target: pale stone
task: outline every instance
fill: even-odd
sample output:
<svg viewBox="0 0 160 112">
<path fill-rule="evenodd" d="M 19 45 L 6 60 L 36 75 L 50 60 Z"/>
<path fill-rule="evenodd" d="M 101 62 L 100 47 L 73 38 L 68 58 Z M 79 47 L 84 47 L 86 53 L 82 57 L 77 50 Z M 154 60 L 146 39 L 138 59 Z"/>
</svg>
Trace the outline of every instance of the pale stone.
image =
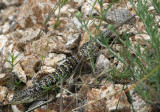
<svg viewBox="0 0 160 112">
<path fill-rule="evenodd" d="M 127 9 L 115 9 L 115 10 L 107 12 L 107 14 L 105 16 L 106 20 L 108 23 L 117 24 L 117 25 L 122 23 L 128 19 L 130 19 L 127 17 L 131 17 L 129 16 L 134 15 Z M 112 16 L 115 15 L 117 16 Z"/>
<path fill-rule="evenodd" d="M 20 65 L 21 65 L 26 75 L 30 77 L 33 77 L 35 73 L 35 67 L 36 69 L 38 65 L 39 67 L 40 61 L 36 56 L 29 55 L 31 56 L 26 56 L 25 58 L 20 61 Z"/>
<path fill-rule="evenodd" d="M 58 35 L 56 37 L 58 38 L 59 37 L 63 38 L 60 40 L 65 43 L 66 43 L 66 47 L 70 48 L 74 48 L 76 46 L 79 36 L 80 38 L 81 30 L 81 25 L 79 21 L 78 22 L 77 18 L 74 17 L 72 18 L 63 17 L 59 20 L 61 24 L 55 29 L 55 33 Z"/>
<path fill-rule="evenodd" d="M 95 66 L 97 67 L 95 68 L 99 70 L 104 69 L 109 69 L 110 65 L 110 61 L 102 54 L 100 54 L 97 59 L 96 62 Z"/>
<path fill-rule="evenodd" d="M 47 66 L 55 66 L 57 63 L 58 62 L 61 60 L 65 59 L 67 57 L 63 54 L 49 53 L 48 57 L 45 58 L 44 61 L 45 59 L 44 64 Z"/>
<path fill-rule="evenodd" d="M 98 10 L 101 8 L 99 6 L 97 2 L 96 5 L 94 6 L 94 8 L 93 8 L 94 2 L 95 2 L 94 0 L 93 1 L 92 0 L 87 0 L 88 1 L 83 4 L 83 6 L 81 7 L 81 11 L 85 19 L 86 18 L 89 17 L 90 13 L 92 16 L 94 14 L 98 15 L 98 12 L 94 8 L 96 8 Z M 92 8 L 94 9 L 92 10 Z M 92 12 L 91 12 L 92 11 Z"/>
<path fill-rule="evenodd" d="M 76 27 L 76 29 L 80 30 L 82 28 L 81 24 L 76 17 L 75 17 L 71 18 L 71 19 Z"/>
<path fill-rule="evenodd" d="M 24 51 L 25 49 L 25 53 L 26 55 L 29 54 L 37 54 L 42 57 L 43 55 L 44 57 L 48 55 L 48 53 L 55 52 L 60 53 L 62 52 L 67 53 L 71 53 L 71 52 L 63 42 L 53 37 L 49 38 L 43 38 L 36 41 L 33 41 L 33 42 L 26 45 Z"/>
<path fill-rule="evenodd" d="M 53 1 L 47 0 L 48 1 L 44 0 L 25 0 L 22 4 L 20 8 L 20 11 L 18 16 L 17 19 L 18 24 L 23 28 L 36 27 L 42 26 L 42 25 L 46 19 L 48 15 L 51 11 L 53 7 L 54 7 L 57 2 L 52 0 Z"/>
<path fill-rule="evenodd" d="M 148 10 L 149 11 L 153 11 L 154 10 L 154 6 L 150 6 Z"/>
<path fill-rule="evenodd" d="M 117 67 L 117 69 L 121 69 L 122 72 L 124 70 L 122 69 L 124 66 L 124 65 L 121 61 L 119 61 Z"/>
<path fill-rule="evenodd" d="M 46 66 L 42 66 L 40 71 L 39 72 L 45 71 L 46 72 L 51 73 L 55 71 L 55 68 L 50 67 Z"/>
<path fill-rule="evenodd" d="M 25 106 L 21 104 L 19 105 L 11 105 L 11 107 L 13 111 L 14 112 L 24 112 L 25 110 Z"/>
<path fill-rule="evenodd" d="M 70 19 L 64 19 L 67 24 L 66 23 L 65 28 L 63 32 L 63 33 L 67 35 L 65 37 L 67 38 L 66 42 L 67 41 L 66 45 L 70 48 L 72 48 L 76 46 L 79 36 L 80 38 L 81 30 L 81 25 L 79 21 L 78 22 L 77 18 L 74 17 Z"/>
<path fill-rule="evenodd" d="M 27 77 L 26 79 L 26 75 L 24 71 L 20 65 L 19 63 L 14 67 L 13 71 L 18 77 L 22 82 L 26 83 Z"/>
<path fill-rule="evenodd" d="M 23 112 L 19 110 L 16 105 L 11 105 L 12 111 L 15 112 Z"/>
<path fill-rule="evenodd" d="M 148 42 L 147 41 L 151 40 L 150 36 L 146 34 L 138 34 L 136 35 L 135 36 L 135 40 L 141 44 L 143 45 L 147 45 Z"/>
<path fill-rule="evenodd" d="M 75 33 L 73 33 L 69 34 L 69 36 L 67 37 L 67 41 L 66 46 L 70 46 L 68 47 L 73 48 L 76 46 L 77 39 L 78 41 L 79 34 L 77 33 L 73 34 Z"/>
<path fill-rule="evenodd" d="M 25 31 L 21 30 L 17 30 L 17 34 L 22 35 L 22 39 L 21 37 L 18 41 L 18 44 L 24 45 L 28 42 L 32 42 L 30 41 L 36 40 L 38 34 L 40 30 L 40 29 L 33 30 L 32 28 L 27 28 Z M 14 35 L 16 36 L 15 33 Z M 24 46 L 23 45 L 23 47 L 24 47 Z"/>
<path fill-rule="evenodd" d="M 129 3 L 128 1 L 127 6 L 128 9 L 132 9 L 132 6 L 130 2 Z"/>
<path fill-rule="evenodd" d="M 13 1 L 7 0 L 0 0 L 2 2 L 6 4 L 7 6 L 20 3 L 22 1 L 20 0 L 11 0 Z"/>
<path fill-rule="evenodd" d="M 4 35 L 0 35 L 0 52 L 4 47 L 7 42 L 8 42 L 8 38 Z"/>
<path fill-rule="evenodd" d="M 149 105 L 149 104 L 144 101 L 146 100 L 142 100 L 144 99 L 137 93 L 136 93 L 134 89 L 132 89 L 128 92 L 130 92 L 130 95 L 131 97 L 134 110 L 134 111 L 139 112 L 148 112 L 151 107 L 151 105 Z M 133 86 L 131 85 L 127 86 L 129 87 Z"/>
<path fill-rule="evenodd" d="M 87 98 L 88 102 L 87 102 L 88 104 L 86 108 L 85 112 L 89 112 L 93 111 L 91 112 L 103 111 L 112 112 L 116 110 L 120 112 L 129 112 L 131 111 L 129 101 L 128 103 L 127 98 L 125 94 L 123 92 L 122 94 L 123 85 L 117 84 L 116 83 L 114 87 L 113 84 L 108 82 L 105 86 L 104 86 L 99 89 L 93 89 L 90 91 L 88 91 Z"/>
<path fill-rule="evenodd" d="M 8 90 L 6 87 L 0 86 L 0 102 L 3 102 L 3 99 L 4 101 L 7 94 Z"/>
<path fill-rule="evenodd" d="M 36 73 L 38 74 L 34 74 L 36 75 L 32 78 L 33 82 L 32 84 L 36 83 L 37 81 L 46 75 L 53 73 L 55 70 L 55 68 L 50 67 L 46 66 L 42 66 L 41 69 Z"/>
<path fill-rule="evenodd" d="M 5 73 L 1 73 L 0 75 L 0 79 L 2 79 L 7 75 Z"/>
<path fill-rule="evenodd" d="M 2 33 L 4 34 L 9 32 L 10 25 L 7 21 L 2 27 Z"/>
<path fill-rule="evenodd" d="M 62 7 L 61 8 L 59 13 L 59 8 L 57 8 L 56 12 L 55 10 L 55 15 L 58 16 L 59 14 L 64 17 L 71 17 L 73 12 L 74 14 L 76 11 L 76 9 L 73 9 L 70 4 L 67 4 Z"/>
</svg>

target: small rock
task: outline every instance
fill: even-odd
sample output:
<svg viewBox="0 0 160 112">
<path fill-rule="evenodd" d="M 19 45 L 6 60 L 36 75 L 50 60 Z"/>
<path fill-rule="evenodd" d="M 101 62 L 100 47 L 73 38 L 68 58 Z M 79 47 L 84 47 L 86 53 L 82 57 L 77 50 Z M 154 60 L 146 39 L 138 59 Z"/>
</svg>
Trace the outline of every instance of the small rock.
<svg viewBox="0 0 160 112">
<path fill-rule="evenodd" d="M 160 22 L 159 24 L 160 16 L 155 16 L 155 22 L 158 23 L 160 29 Z"/>
<path fill-rule="evenodd" d="M 117 25 L 122 23 L 128 19 L 127 17 L 129 17 L 133 14 L 127 9 L 115 9 L 115 10 L 107 12 L 106 16 L 104 17 L 106 17 L 106 21 L 109 23 L 117 24 Z M 113 15 L 117 15 L 118 16 L 113 16 Z"/>
<path fill-rule="evenodd" d="M 74 17 L 70 20 L 72 20 L 78 30 L 80 30 L 82 28 L 81 24 L 76 17 Z"/>
<path fill-rule="evenodd" d="M 130 10 L 133 8 L 130 2 L 127 2 L 127 8 Z"/>
<path fill-rule="evenodd" d="M 55 6 L 56 2 L 57 1 L 52 0 L 54 1 L 46 0 L 48 1 L 44 0 L 25 0 L 22 4 L 20 8 L 20 12 L 19 13 L 16 21 L 17 21 L 19 25 L 23 28 L 37 27 L 41 27 L 44 22 L 46 19 L 48 15 L 51 11 L 54 6 Z"/>
<path fill-rule="evenodd" d="M 26 55 L 31 54 L 39 54 L 39 55 L 42 59 L 42 56 L 45 56 L 43 55 L 47 56 L 49 52 L 50 53 L 52 52 L 63 53 L 61 52 L 66 53 L 71 53 L 71 52 L 66 46 L 63 42 L 53 37 L 54 38 L 50 37 L 52 38 L 43 38 L 36 41 L 34 41 L 31 43 L 27 44 L 25 48 L 24 47 L 25 53 Z"/>
<path fill-rule="evenodd" d="M 88 103 L 86 104 L 88 104 L 86 108 L 85 112 L 101 112 L 103 111 L 108 112 L 112 112 L 117 110 L 119 112 L 128 112 L 132 111 L 130 109 L 130 104 L 128 103 L 126 95 L 124 93 L 122 94 L 121 92 L 123 88 L 123 85 L 117 84 L 116 83 L 115 88 L 112 83 L 108 83 L 103 87 L 102 87 L 99 89 L 93 89 L 90 91 L 88 91 L 87 97 Z"/>
<path fill-rule="evenodd" d="M 98 83 L 97 82 L 97 78 L 95 78 L 95 75 L 91 74 L 84 74 L 86 75 L 82 75 L 80 79 L 82 79 L 80 80 L 85 84 L 82 86 L 80 85 L 79 84 L 80 90 L 78 92 L 78 97 L 82 100 L 86 100 L 86 96 L 87 92 L 91 89 L 87 86 L 89 85 L 84 85 L 86 84 L 92 84 L 90 85 Z M 84 97 L 84 95 L 85 95 L 85 96 Z"/>
<path fill-rule="evenodd" d="M 18 76 L 19 80 L 20 80 L 25 83 L 26 83 L 27 77 L 26 79 L 26 75 L 19 63 L 14 67 L 13 72 Z"/>
<path fill-rule="evenodd" d="M 8 38 L 4 35 L 0 35 L 0 52 L 2 49 L 8 41 Z"/>
<path fill-rule="evenodd" d="M 15 36 L 19 35 L 17 36 L 21 38 L 19 39 L 18 40 L 18 44 L 20 44 L 24 45 L 28 42 L 30 42 L 34 40 L 36 40 L 36 38 L 40 30 L 40 29 L 33 30 L 32 28 L 27 28 L 25 31 L 21 30 L 17 30 L 14 34 L 13 36 Z M 18 37 L 14 37 L 16 38 Z"/>
<path fill-rule="evenodd" d="M 12 5 L 20 4 L 23 0 L 11 0 L 13 1 L 7 0 L 0 0 L 3 1 L 7 6 Z"/>
<path fill-rule="evenodd" d="M 154 10 L 154 6 L 150 6 L 148 10 L 149 11 L 153 11 Z"/>
<path fill-rule="evenodd" d="M 128 92 L 130 92 L 130 95 L 132 99 L 132 103 L 133 105 L 134 111 L 139 112 L 149 112 L 150 108 L 151 110 L 151 105 L 147 104 L 138 93 L 135 92 L 134 89 L 132 89 Z M 128 87 L 132 86 L 133 85 L 129 85 Z"/>
<path fill-rule="evenodd" d="M 54 66 L 54 68 L 57 63 L 58 62 L 61 60 L 65 59 L 67 57 L 63 54 L 49 53 L 49 56 L 45 58 L 44 64 L 47 66 Z"/>
<path fill-rule="evenodd" d="M 86 18 L 89 17 L 90 13 L 93 13 L 91 15 L 95 14 L 98 15 L 98 12 L 96 10 L 99 10 L 100 8 L 99 5 L 96 3 L 96 5 L 94 6 L 95 9 L 92 10 L 94 4 L 94 0 L 93 1 L 92 0 L 87 0 L 87 2 L 86 2 L 82 5 L 82 7 L 81 7 L 81 12 L 82 12 L 84 18 Z M 97 9 L 95 10 L 95 9 Z M 91 12 L 92 11 L 92 12 Z"/>
<path fill-rule="evenodd" d="M 57 38 L 61 38 L 61 40 L 59 39 L 59 41 L 64 41 L 65 42 L 67 47 L 69 48 L 73 48 L 77 45 L 77 41 L 80 36 L 81 32 L 81 25 L 79 21 L 78 21 L 76 17 L 70 18 L 65 17 L 61 17 L 59 20 L 59 24 L 60 23 L 55 30 L 56 35 L 56 39 Z M 50 26 L 53 26 L 57 21 L 58 20 L 54 20 L 52 25 Z M 52 32 L 53 27 L 49 27 L 49 30 Z"/>
<path fill-rule="evenodd" d="M 36 76 L 33 77 L 37 79 L 35 80 L 38 80 L 46 75 L 49 75 L 47 74 L 51 73 L 55 71 L 55 68 L 50 67 L 46 66 L 42 66 L 41 68 L 36 75 Z M 33 79 L 33 81 L 34 81 L 34 80 Z"/>
<path fill-rule="evenodd" d="M 13 112 L 23 112 L 19 110 L 16 105 L 12 105 L 11 107 L 12 107 Z"/>
<path fill-rule="evenodd" d="M 2 33 L 4 34 L 8 33 L 10 28 L 10 25 L 7 21 L 2 27 Z"/>
<path fill-rule="evenodd" d="M 135 36 L 135 40 L 141 44 L 144 45 L 148 45 L 148 42 L 146 42 L 150 40 L 150 36 L 146 34 L 138 34 L 136 35 Z"/>
<path fill-rule="evenodd" d="M 121 45 L 119 44 L 114 44 L 112 47 L 112 48 L 116 53 L 118 50 L 118 53 L 121 47 Z"/>
<path fill-rule="evenodd" d="M 0 86 L 0 102 L 3 102 L 4 104 L 4 101 L 6 98 L 8 90 L 6 87 Z"/>
<path fill-rule="evenodd" d="M 64 17 L 71 17 L 76 11 L 76 9 L 73 9 L 71 5 L 69 4 L 67 4 L 62 7 L 61 8 L 59 13 L 59 8 L 57 8 L 56 12 L 55 10 L 55 15 L 58 16 L 59 14 Z"/>
<path fill-rule="evenodd" d="M 22 105 L 11 105 L 11 107 L 13 111 L 14 112 L 24 112 L 25 111 L 25 107 Z"/>
<path fill-rule="evenodd" d="M 116 68 L 121 71 L 123 71 L 124 63 L 123 63 L 120 61 L 119 60 L 117 67 Z"/>
<path fill-rule="evenodd" d="M 74 33 L 76 34 L 72 33 L 69 35 L 68 34 L 66 46 L 68 46 L 70 48 L 74 48 L 76 45 L 77 47 L 76 43 L 78 39 L 79 35 L 80 34 Z"/>
<path fill-rule="evenodd" d="M 32 77 L 35 75 L 35 70 L 40 64 L 40 60 L 35 56 L 29 55 L 31 56 L 26 56 L 25 58 L 20 61 L 20 65 L 21 65 L 24 71 L 27 76 Z"/>
<path fill-rule="evenodd" d="M 7 75 L 3 73 L 1 74 L 0 75 L 0 79 L 2 79 Z"/>
<path fill-rule="evenodd" d="M 44 71 L 46 71 L 46 73 L 51 73 L 55 71 L 55 68 L 50 67 L 46 66 L 42 66 L 40 71 L 37 73 Z"/>
<path fill-rule="evenodd" d="M 95 65 L 97 70 L 105 69 L 109 69 L 110 65 L 110 61 L 102 54 L 100 54 L 97 59 L 96 62 L 96 64 Z"/>
</svg>

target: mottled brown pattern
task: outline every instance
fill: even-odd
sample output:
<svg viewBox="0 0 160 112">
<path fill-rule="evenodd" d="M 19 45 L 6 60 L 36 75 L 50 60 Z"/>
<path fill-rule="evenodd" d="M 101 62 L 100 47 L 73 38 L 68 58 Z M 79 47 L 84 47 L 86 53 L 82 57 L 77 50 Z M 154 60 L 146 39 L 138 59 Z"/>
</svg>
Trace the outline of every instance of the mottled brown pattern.
<svg viewBox="0 0 160 112">
<path fill-rule="evenodd" d="M 35 100 L 46 93 L 46 89 L 43 87 L 54 87 L 59 80 L 60 80 L 60 76 L 62 76 L 66 78 L 70 76 L 72 72 L 78 64 L 79 62 L 80 64 L 80 60 L 87 57 L 90 53 L 91 48 L 94 49 L 97 47 L 93 41 L 89 41 L 85 43 L 81 46 L 81 47 L 79 52 L 75 55 L 68 58 L 60 65 L 56 68 L 55 72 L 54 72 L 43 77 L 39 82 L 32 86 L 24 90 L 22 90 L 14 94 L 14 96 L 11 102 L 11 104 L 16 104 L 27 103 L 31 102 Z M 111 16 L 106 18 L 112 19 L 115 24 L 116 20 L 118 25 L 115 26 L 115 28 L 116 28 L 123 24 L 127 22 L 128 20 L 133 18 L 133 15 L 130 14 L 129 16 L 125 16 L 125 12 L 128 15 L 129 13 L 130 12 L 127 9 L 115 10 L 112 12 L 109 12 L 107 16 Z M 111 33 L 110 31 L 106 30 L 107 31 L 103 32 L 104 36 L 106 37 L 110 35 Z M 112 14 L 114 12 L 117 15 Z"/>
</svg>

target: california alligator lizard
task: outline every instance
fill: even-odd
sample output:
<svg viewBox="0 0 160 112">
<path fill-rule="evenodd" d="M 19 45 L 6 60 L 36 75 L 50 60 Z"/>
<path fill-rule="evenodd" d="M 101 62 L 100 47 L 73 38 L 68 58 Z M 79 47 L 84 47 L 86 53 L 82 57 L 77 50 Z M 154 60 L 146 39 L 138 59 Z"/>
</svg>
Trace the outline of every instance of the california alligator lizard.
<svg viewBox="0 0 160 112">
<path fill-rule="evenodd" d="M 77 64 L 78 64 L 80 60 L 86 57 L 88 57 L 91 48 L 97 47 L 93 41 L 89 41 L 85 43 L 84 43 L 80 49 L 80 50 L 77 54 L 66 59 L 62 64 L 58 66 L 54 72 L 43 77 L 39 82 L 28 88 L 24 90 L 22 90 L 14 94 L 12 101 L 9 103 L 14 104 L 28 103 L 31 102 L 35 100 L 46 93 L 46 89 L 43 87 L 46 87 L 55 86 L 58 81 L 59 79 L 60 81 L 60 77 L 65 77 L 65 78 L 69 77 L 71 73 L 75 68 Z M 127 9 L 117 9 L 112 11 L 111 11 L 106 14 L 106 20 L 108 21 L 112 21 L 113 24 L 118 23 L 115 25 L 115 29 L 116 28 L 120 26 L 128 21 L 133 18 L 134 14 L 133 16 Z M 102 34 L 106 37 L 110 35 L 111 33 L 111 31 L 107 30 Z"/>
</svg>

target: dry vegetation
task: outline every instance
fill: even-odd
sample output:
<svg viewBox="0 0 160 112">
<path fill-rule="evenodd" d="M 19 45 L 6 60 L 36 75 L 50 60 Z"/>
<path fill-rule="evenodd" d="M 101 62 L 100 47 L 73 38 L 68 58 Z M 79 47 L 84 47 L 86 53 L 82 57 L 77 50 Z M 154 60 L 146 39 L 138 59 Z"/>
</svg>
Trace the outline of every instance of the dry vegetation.
<svg viewBox="0 0 160 112">
<path fill-rule="evenodd" d="M 83 0 L 62 0 L 58 2 L 54 0 L 47 1 L 45 0 L 12 0 L 12 3 L 7 0 L 0 0 L 0 73 L 0 93 L 1 111 L 6 112 L 13 112 L 32 110 L 35 112 L 56 112 L 60 111 L 67 112 L 71 111 L 90 112 L 131 112 L 156 112 L 160 111 L 160 37 L 160 1 L 156 0 Z M 57 87 L 45 89 L 49 91 L 44 97 L 40 98 L 43 102 L 34 103 L 16 105 L 10 105 L 9 102 L 14 93 L 15 92 L 25 89 L 40 80 L 44 76 L 54 71 L 56 66 L 60 64 L 65 58 L 75 54 L 79 51 L 80 46 L 85 42 L 96 37 L 98 34 L 101 38 L 99 43 L 100 47 L 97 53 L 92 52 L 90 57 L 84 60 L 73 73 L 74 77 L 62 80 L 57 83 Z M 135 18 L 127 24 L 123 25 L 119 29 L 115 30 L 109 21 L 107 21 L 105 16 L 108 11 L 123 8 L 127 8 L 131 13 L 136 14 Z M 113 33 L 111 37 L 107 38 L 102 37 L 101 32 L 107 29 L 111 30 Z"/>
</svg>

